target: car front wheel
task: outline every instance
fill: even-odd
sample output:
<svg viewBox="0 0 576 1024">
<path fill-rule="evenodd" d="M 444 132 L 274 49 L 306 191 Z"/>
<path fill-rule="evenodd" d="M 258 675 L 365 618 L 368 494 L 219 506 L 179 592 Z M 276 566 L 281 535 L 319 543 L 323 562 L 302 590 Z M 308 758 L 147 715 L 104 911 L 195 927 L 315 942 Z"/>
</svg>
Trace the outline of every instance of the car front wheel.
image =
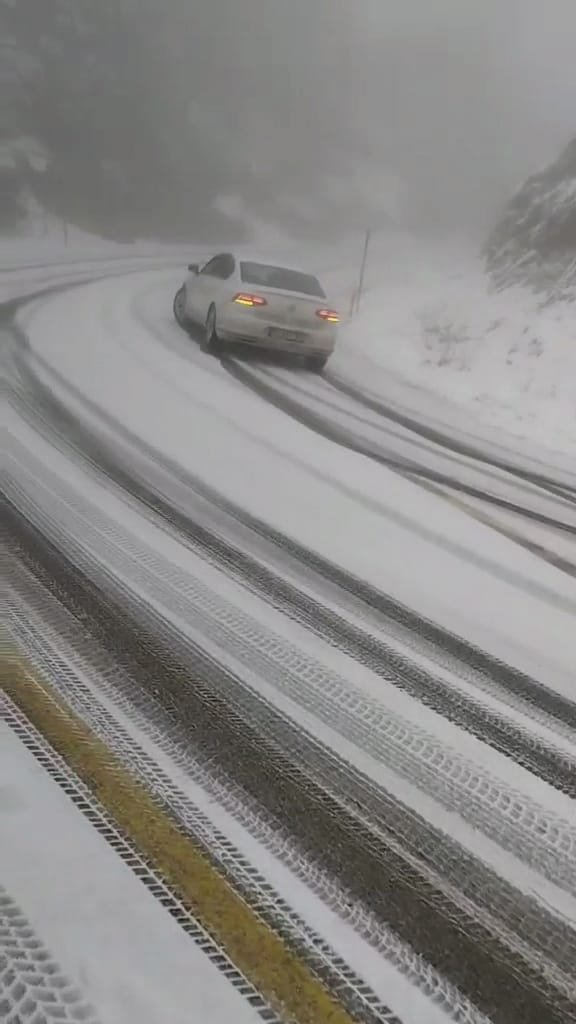
<svg viewBox="0 0 576 1024">
<path fill-rule="evenodd" d="M 179 326 L 185 330 L 189 330 L 191 325 L 186 313 L 186 301 L 185 288 L 183 285 L 175 295 L 174 299 L 173 308 L 174 316 Z"/>
<path fill-rule="evenodd" d="M 217 356 L 223 354 L 225 347 L 224 343 L 217 333 L 216 309 L 213 304 L 208 311 L 205 327 L 203 343 L 202 347 L 205 351 Z"/>
</svg>

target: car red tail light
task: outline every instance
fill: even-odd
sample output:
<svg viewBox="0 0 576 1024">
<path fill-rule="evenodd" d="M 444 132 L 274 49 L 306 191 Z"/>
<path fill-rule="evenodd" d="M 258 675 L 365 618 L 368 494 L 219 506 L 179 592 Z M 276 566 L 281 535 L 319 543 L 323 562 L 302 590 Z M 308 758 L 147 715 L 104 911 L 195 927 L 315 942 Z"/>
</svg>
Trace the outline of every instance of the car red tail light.
<svg viewBox="0 0 576 1024">
<path fill-rule="evenodd" d="M 234 298 L 233 301 L 238 304 L 249 307 L 262 307 L 268 304 L 266 299 L 261 296 L 248 293 L 237 293 Z"/>
<path fill-rule="evenodd" d="M 316 316 L 325 321 L 331 323 L 340 323 L 340 318 L 339 314 L 335 311 L 330 309 L 320 309 L 316 311 Z"/>
</svg>

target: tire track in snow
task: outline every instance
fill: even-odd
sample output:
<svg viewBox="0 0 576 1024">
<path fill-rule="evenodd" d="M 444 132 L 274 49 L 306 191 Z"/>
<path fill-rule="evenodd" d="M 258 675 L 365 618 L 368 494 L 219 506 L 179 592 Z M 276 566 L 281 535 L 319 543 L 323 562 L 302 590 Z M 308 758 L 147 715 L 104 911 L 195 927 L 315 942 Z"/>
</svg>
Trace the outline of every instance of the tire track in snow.
<svg viewBox="0 0 576 1024">
<path fill-rule="evenodd" d="M 266 376 L 250 370 L 246 364 L 225 356 L 220 363 L 231 375 L 267 401 L 322 436 L 352 451 L 365 456 L 380 464 L 418 480 L 423 480 L 449 487 L 455 491 L 522 515 L 542 525 L 554 527 L 576 536 L 576 522 L 555 519 L 534 509 L 528 509 L 510 500 L 489 492 L 407 459 L 389 455 L 377 444 L 351 431 L 333 418 L 327 418 L 307 404 L 297 400 L 287 393 L 286 389 L 269 383 Z"/>
<path fill-rule="evenodd" d="M 236 578 L 300 624 L 316 633 L 331 644 L 448 719 L 517 762 L 563 792 L 576 795 L 576 762 L 488 707 L 480 700 L 472 699 L 440 679 L 399 655 L 385 642 L 358 627 L 338 613 L 300 590 L 280 575 L 196 519 L 188 512 L 179 511 L 165 496 L 166 486 L 151 489 L 151 472 L 136 473 L 134 459 L 129 456 L 123 458 L 118 448 L 99 441 L 75 418 L 48 400 L 43 392 L 36 392 L 37 401 L 42 403 L 51 422 L 58 418 L 60 433 L 56 430 L 56 438 L 64 451 L 79 453 L 120 488 L 161 515 L 202 555 L 231 576 Z"/>
<path fill-rule="evenodd" d="M 21 908 L 0 884 L 0 1018 L 4 1024 L 47 1024 L 58 1021 L 62 1024 L 98 1024 L 97 1017 L 76 984 L 71 981 L 39 937 Z M 4 712 L 2 697 L 0 693 L 0 711 Z"/>
<path fill-rule="evenodd" d="M 556 884 L 576 894 L 576 828 L 522 792 L 510 786 L 397 711 L 347 683 L 342 677 L 258 621 L 198 579 L 138 544 L 119 524 L 112 522 L 93 505 L 89 507 L 61 481 L 47 489 L 41 478 L 50 479 L 51 474 L 37 465 L 33 489 L 40 490 L 44 523 L 53 505 L 53 523 L 65 531 L 68 543 L 75 546 L 74 535 L 82 538 L 75 557 L 85 564 L 87 545 L 130 582 L 124 585 L 128 602 L 133 587 L 175 619 L 191 627 L 205 649 L 230 666 L 239 679 L 236 695 L 266 691 L 266 680 L 272 685 L 266 702 L 276 703 L 279 694 L 300 709 L 371 757 L 376 765 L 385 765 L 456 814 Z M 21 479 L 26 456 L 22 450 L 18 472 Z M 7 469 L 8 490 L 13 487 L 16 479 Z M 245 683 L 246 673 L 255 681 Z"/>
<path fill-rule="evenodd" d="M 205 841 L 226 871 L 234 871 L 245 891 L 245 898 L 257 901 L 259 914 L 272 915 L 274 926 L 288 928 L 287 939 L 301 934 L 298 944 L 317 957 L 342 975 L 344 983 L 359 988 L 359 1002 L 367 998 L 373 1008 L 376 1001 L 343 960 L 336 958 L 328 943 L 305 924 L 291 908 L 251 866 L 242 862 L 242 855 L 176 788 L 129 736 L 127 745 L 116 723 L 134 724 L 137 737 L 146 736 L 187 778 L 207 793 L 209 801 L 223 808 L 328 906 L 353 927 L 360 936 L 457 1024 L 486 1024 L 479 1014 L 451 984 L 394 935 L 300 853 L 289 836 L 247 802 L 247 797 L 231 781 L 216 776 L 214 763 L 205 764 L 193 753 L 187 733 L 167 717 L 161 706 L 114 662 L 108 651 L 96 646 L 86 632 L 43 585 L 17 562 L 8 574 L 17 604 L 14 614 L 14 632 L 19 644 L 39 670 L 44 671 L 81 716 L 87 715 L 90 726 L 130 765 L 139 766 L 144 757 L 145 780 L 184 823 L 193 822 L 192 830 Z M 115 719 L 104 708 L 102 697 L 114 711 Z"/>
<path fill-rule="evenodd" d="M 395 423 L 445 449 L 471 458 L 476 461 L 502 470 L 517 478 L 547 490 L 554 496 L 576 500 L 576 487 L 557 480 L 548 475 L 526 469 L 503 459 L 499 459 L 481 448 L 470 444 L 420 421 L 414 416 L 397 410 L 384 401 L 373 396 L 332 371 L 328 371 L 323 375 L 331 386 L 382 417 Z"/>
<path fill-rule="evenodd" d="M 218 869 L 229 878 L 245 900 L 264 921 L 279 934 L 358 1021 L 368 1024 L 401 1024 L 396 1016 L 331 948 L 328 942 L 306 924 L 266 881 L 234 845 L 184 793 L 131 735 L 119 719 L 110 713 L 96 694 L 104 688 L 98 672 L 94 688 L 87 684 L 62 651 L 64 639 L 24 604 L 18 608 L 9 597 L 11 626 L 10 630 L 17 643 L 64 701 L 123 764 L 158 798 L 162 805 L 180 824 L 193 841 L 199 843 Z M 439 996 L 446 1001 L 450 995 L 450 987 L 438 979 Z M 114 684 L 112 688 L 113 701 L 118 702 Z M 198 768 L 193 762 L 193 776 L 198 777 Z M 130 719 L 135 719 L 135 710 L 130 709 Z M 453 1019 L 465 1019 L 460 1012 Z"/>
<path fill-rule="evenodd" d="M 288 722 L 280 719 L 277 729 L 273 713 L 267 712 L 260 733 L 254 733 L 254 707 L 240 719 L 230 703 L 230 690 L 218 697 L 214 687 L 221 672 L 197 652 L 194 667 L 182 668 L 191 651 L 185 655 L 175 636 L 163 641 L 147 635 L 141 625 L 131 641 L 126 606 L 103 604 L 97 592 L 68 562 L 64 582 L 61 555 L 55 556 L 49 570 L 54 580 L 73 588 L 76 611 L 86 624 L 101 616 L 103 640 L 119 654 L 128 641 L 132 665 L 162 701 L 173 707 L 212 760 L 220 761 L 230 774 L 276 817 L 280 814 L 308 850 L 349 889 L 448 976 L 500 1024 L 540 1024 L 544 1013 L 551 1022 L 570 1021 L 565 995 L 539 975 L 544 965 L 540 954 L 530 968 L 518 950 L 507 946 L 488 926 L 484 915 L 467 907 L 431 880 L 422 860 L 425 849 L 444 859 L 447 852 L 447 837 L 437 836 L 424 845 L 421 828 L 414 842 L 418 860 L 397 846 L 398 835 L 406 842 L 411 827 L 401 809 L 389 801 L 379 834 L 368 828 L 366 821 L 350 814 L 349 806 L 337 801 L 324 786 L 348 788 L 340 770 L 329 771 L 324 752 L 323 788 L 302 767 L 310 761 L 299 736 L 290 741 Z M 465 888 L 474 878 L 461 849 L 451 855 L 456 868 L 464 877 Z M 26 528 L 27 543 L 46 552 L 48 543 Z M 358 793 L 367 813 L 371 813 L 370 795 L 365 788 Z M 480 903 L 487 898 L 486 875 L 479 883 Z M 521 932 L 526 925 L 526 902 L 518 912 Z M 273 740 L 280 729 L 283 747 Z M 211 679 L 208 688 L 200 680 Z M 257 772 L 265 773 L 258 783 Z"/>
<path fill-rule="evenodd" d="M 136 438 L 118 422 L 105 418 L 122 441 L 140 457 L 145 456 L 158 472 L 167 470 L 174 480 L 265 542 L 269 543 L 298 566 L 299 574 L 317 576 L 322 583 L 339 591 L 338 604 L 352 600 L 359 604 L 365 615 L 376 613 L 392 635 L 400 629 L 403 639 L 418 637 L 418 646 L 428 645 L 436 655 L 456 662 L 456 671 L 472 673 L 478 689 L 490 691 L 506 703 L 520 702 L 521 708 L 541 717 L 545 723 L 553 719 L 561 730 L 566 725 L 571 731 L 576 730 L 576 704 L 522 672 L 509 666 L 463 639 L 419 615 L 397 601 L 290 538 L 236 505 L 170 460 Z M 69 391 L 86 403 L 91 412 L 99 416 L 99 410 L 75 389 L 68 385 Z M 32 381 L 38 394 L 45 395 L 46 391 L 28 370 L 25 378 Z M 65 408 L 52 396 L 60 415 L 69 416 Z M 21 369 L 26 372 L 27 366 L 19 359 Z M 61 383 L 67 383 L 55 373 Z"/>
<path fill-rule="evenodd" d="M 140 862 L 150 864 L 164 880 L 173 897 L 195 912 L 197 938 L 204 932 L 208 941 L 202 944 L 203 949 L 246 999 L 262 1019 L 275 1024 L 288 1020 L 298 1024 L 354 1024 L 354 1020 L 323 984 L 260 917 L 254 913 L 220 873 L 215 870 L 196 843 L 189 840 L 130 771 L 125 771 L 117 759 L 52 691 L 45 678 L 38 679 L 30 674 L 26 665 L 8 652 L 1 660 L 3 685 L 12 702 L 40 732 L 64 761 L 69 774 L 79 777 L 88 788 L 94 803 L 100 802 L 111 822 L 113 833 L 127 836 L 130 843 L 138 849 Z M 400 1024 L 400 1020 L 388 1012 L 381 1024 Z M 224 957 L 214 957 L 215 946 Z M 109 843 L 112 837 L 100 828 Z"/>
</svg>

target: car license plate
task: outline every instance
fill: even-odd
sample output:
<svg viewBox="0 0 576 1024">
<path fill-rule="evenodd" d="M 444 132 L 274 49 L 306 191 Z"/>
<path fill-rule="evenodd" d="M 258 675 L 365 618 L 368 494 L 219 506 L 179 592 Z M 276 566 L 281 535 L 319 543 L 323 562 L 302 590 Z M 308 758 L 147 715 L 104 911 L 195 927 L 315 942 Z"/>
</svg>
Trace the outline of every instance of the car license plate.
<svg viewBox="0 0 576 1024">
<path fill-rule="evenodd" d="M 287 331 L 280 328 L 269 328 L 269 336 L 275 340 L 299 343 L 306 341 L 307 336 L 305 333 L 296 331 Z"/>
</svg>

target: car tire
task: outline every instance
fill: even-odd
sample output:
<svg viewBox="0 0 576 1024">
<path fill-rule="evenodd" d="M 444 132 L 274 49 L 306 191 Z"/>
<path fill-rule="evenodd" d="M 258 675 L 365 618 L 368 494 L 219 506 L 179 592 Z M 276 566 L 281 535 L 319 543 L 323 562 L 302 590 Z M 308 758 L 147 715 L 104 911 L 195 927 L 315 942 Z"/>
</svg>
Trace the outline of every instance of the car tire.
<svg viewBox="0 0 576 1024">
<path fill-rule="evenodd" d="M 191 327 L 190 321 L 186 315 L 185 308 L 185 286 L 182 286 L 177 292 L 174 298 L 173 309 L 175 320 L 182 329 L 188 332 Z"/>
<path fill-rule="evenodd" d="M 309 356 L 306 360 L 306 365 L 309 370 L 316 373 L 322 373 L 328 361 L 329 356 Z"/>
<path fill-rule="evenodd" d="M 204 336 L 202 346 L 203 350 L 215 356 L 219 356 L 223 354 L 225 349 L 225 344 L 219 336 L 217 332 L 216 317 L 216 309 L 214 305 L 211 305 L 208 311 L 204 332 Z"/>
</svg>

